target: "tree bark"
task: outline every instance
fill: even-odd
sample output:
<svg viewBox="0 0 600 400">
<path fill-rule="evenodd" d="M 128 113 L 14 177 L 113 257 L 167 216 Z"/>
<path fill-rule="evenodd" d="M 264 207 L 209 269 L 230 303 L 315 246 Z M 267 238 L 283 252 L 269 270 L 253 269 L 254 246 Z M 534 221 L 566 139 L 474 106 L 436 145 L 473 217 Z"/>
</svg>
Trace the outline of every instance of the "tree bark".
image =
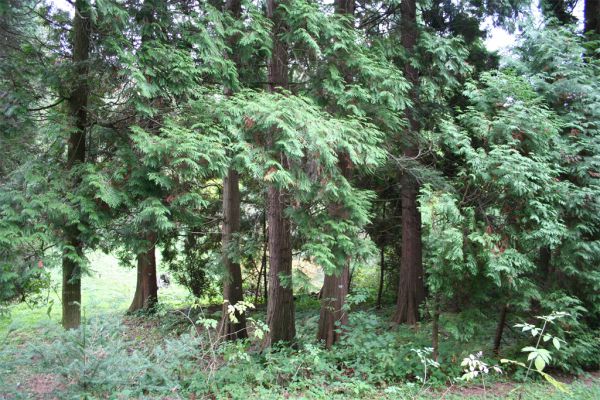
<svg viewBox="0 0 600 400">
<path fill-rule="evenodd" d="M 89 69 L 87 62 L 89 57 L 91 23 L 89 16 L 89 4 L 84 0 L 76 0 L 75 5 L 75 13 L 73 19 L 73 62 L 77 81 L 68 101 L 70 114 L 74 121 L 74 129 L 68 140 L 67 163 L 67 169 L 71 169 L 75 164 L 85 162 L 86 144 L 87 109 L 89 90 L 87 83 L 87 76 Z M 66 251 L 62 258 L 62 324 L 65 329 L 78 328 L 81 321 L 81 261 L 83 257 L 83 244 L 80 238 L 81 233 L 78 226 L 74 224 L 65 228 Z M 76 179 L 75 186 L 80 182 Z"/>
<path fill-rule="evenodd" d="M 432 356 L 435 361 L 438 361 L 439 355 L 439 330 L 440 308 L 440 296 L 436 295 L 434 299 L 433 305 L 432 328 L 432 347 L 433 349 Z"/>
<path fill-rule="evenodd" d="M 600 36 L 600 0 L 585 0 L 584 11 L 584 32 L 588 33 L 592 32 Z"/>
<path fill-rule="evenodd" d="M 263 286 L 264 294 L 264 298 L 265 304 L 267 301 L 267 258 L 268 240 L 266 219 L 266 212 L 263 212 L 262 217 L 262 226 L 263 244 L 263 248 L 261 260 L 261 266 L 258 277 L 256 290 L 255 295 L 255 302 L 257 304 L 260 293 L 260 285 L 261 279 L 263 279 L 264 287 Z"/>
<path fill-rule="evenodd" d="M 348 314 L 345 306 L 350 284 L 350 271 L 349 260 L 345 260 L 347 261 L 336 271 L 332 274 L 325 274 L 324 281 L 321 292 L 321 308 L 317 335 L 317 339 L 323 341 L 328 349 L 342 338 L 343 331 L 342 327 L 347 325 L 348 321 Z M 348 179 L 351 177 L 351 163 L 347 154 L 340 154 L 340 168 L 343 175 Z M 335 205 L 330 208 L 329 212 L 331 216 L 342 219 L 345 218 L 345 212 L 342 205 Z"/>
<path fill-rule="evenodd" d="M 240 203 L 239 178 L 236 170 L 230 169 L 227 176 L 224 180 L 223 199 L 223 222 L 222 233 L 223 263 L 227 275 L 224 280 L 223 285 L 223 297 L 224 301 L 220 326 L 220 330 L 221 336 L 228 340 L 234 340 L 248 337 L 246 327 L 246 315 L 235 312 L 235 322 L 229 318 L 228 307 L 230 305 L 235 306 L 238 302 L 243 301 L 242 280 L 242 276 L 240 264 L 232 259 L 229 255 L 234 239 L 234 235 L 240 231 Z"/>
<path fill-rule="evenodd" d="M 338 274 L 326 275 L 322 289 L 321 306 L 320 316 L 317 337 L 324 342 L 326 347 L 329 348 L 334 344 L 340 340 L 343 333 L 343 327 L 347 325 L 348 321 L 348 315 L 345 306 L 345 302 L 347 294 L 347 283 L 349 279 L 349 268 L 347 263 Z"/>
<path fill-rule="evenodd" d="M 384 282 L 385 262 L 385 257 L 384 250 L 385 252 L 385 247 L 383 244 L 380 250 L 380 273 L 378 291 L 376 307 L 381 310 L 382 304 L 382 298 Z"/>
<path fill-rule="evenodd" d="M 155 248 L 155 244 L 157 237 L 155 233 L 149 233 L 146 238 L 147 241 L 146 250 L 141 252 L 137 256 L 137 276 L 136 289 L 133 300 L 127 312 L 133 312 L 141 310 L 151 310 L 156 306 L 158 299 L 157 293 L 158 291 L 156 267 Z"/>
<path fill-rule="evenodd" d="M 269 245 L 268 295 L 267 314 L 267 322 L 270 330 L 267 344 L 273 344 L 280 341 L 291 342 L 295 337 L 295 307 L 293 299 L 292 276 L 292 257 L 290 223 L 288 219 L 284 214 L 288 201 L 287 194 L 271 185 L 268 189 L 269 212 L 268 217 Z"/>
<path fill-rule="evenodd" d="M 293 299 L 292 269 L 291 227 L 289 219 L 285 214 L 285 210 L 289 204 L 289 195 L 286 190 L 279 188 L 271 183 L 268 188 L 267 200 L 268 212 L 268 242 L 269 256 L 267 322 L 270 332 L 266 339 L 265 345 L 271 345 L 278 342 L 293 342 L 296 333 L 295 324 L 295 307 Z M 287 45 L 281 40 L 281 36 L 287 29 L 284 18 L 281 17 L 283 1 L 267 0 L 267 14 L 273 24 L 272 37 L 273 41 L 271 57 L 268 70 L 269 90 L 276 91 L 281 88 L 286 89 L 288 85 L 288 52 Z M 273 148 L 277 132 L 275 128 L 268 133 L 267 148 Z M 278 156 L 283 167 L 287 167 L 286 156 L 280 152 Z"/>
<path fill-rule="evenodd" d="M 504 305 L 501 310 L 500 317 L 496 329 L 493 346 L 493 352 L 496 356 L 499 355 L 502 337 L 506 321 L 506 318 L 508 310 L 508 305 Z"/>
<path fill-rule="evenodd" d="M 393 317 L 392 321 L 396 323 L 416 324 L 419 316 L 418 309 L 425 297 L 425 291 L 423 277 L 421 231 L 421 219 L 417 199 L 419 186 L 417 181 L 408 171 L 404 171 L 400 179 L 401 189 L 402 223 L 402 237 L 401 260 L 398 291 L 397 309 Z M 403 0 L 400 7 L 402 13 L 400 26 L 401 32 L 401 42 L 409 55 L 413 53 L 418 37 L 415 0 Z M 407 109 L 406 115 L 409 123 L 409 129 L 406 133 L 407 141 L 404 145 L 404 156 L 410 158 L 416 158 L 419 153 L 416 137 L 419 130 L 419 124 L 411 109 Z M 414 104 L 418 105 L 418 72 L 408 61 L 404 67 L 405 76 L 412 85 L 411 96 Z"/>
</svg>

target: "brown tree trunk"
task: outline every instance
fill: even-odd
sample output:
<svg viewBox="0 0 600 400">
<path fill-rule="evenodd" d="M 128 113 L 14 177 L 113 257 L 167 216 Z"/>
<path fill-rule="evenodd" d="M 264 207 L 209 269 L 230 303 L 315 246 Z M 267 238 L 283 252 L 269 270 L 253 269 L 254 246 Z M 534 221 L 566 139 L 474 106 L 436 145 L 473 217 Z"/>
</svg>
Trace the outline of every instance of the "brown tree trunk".
<svg viewBox="0 0 600 400">
<path fill-rule="evenodd" d="M 404 171 L 401 177 L 402 233 L 401 261 L 399 279 L 397 309 L 393 317 L 392 321 L 396 323 L 416 324 L 419 316 L 418 309 L 425 297 L 422 262 L 421 219 L 417 199 L 419 186 L 417 181 L 408 171 Z M 418 37 L 415 0 L 403 0 L 401 4 L 401 42 L 409 55 L 413 53 Z M 416 158 L 419 153 L 416 137 L 419 130 L 419 124 L 411 109 L 407 109 L 406 113 L 409 124 L 409 129 L 406 133 L 407 143 L 404 144 L 404 156 L 410 158 Z M 411 95 L 414 105 L 418 104 L 417 88 L 418 84 L 418 72 L 408 61 L 404 68 L 405 75 L 412 86 Z"/>
<path fill-rule="evenodd" d="M 268 207 L 268 242 L 269 256 L 267 322 L 270 331 L 265 344 L 270 345 L 281 341 L 290 342 L 294 340 L 296 332 L 295 325 L 295 307 L 293 298 L 292 273 L 291 227 L 289 219 L 285 214 L 285 210 L 289 204 L 289 194 L 285 191 L 272 184 L 268 187 L 267 201 Z M 279 6 L 285 2 L 274 0 L 267 0 L 267 13 L 273 24 L 272 37 L 273 41 L 271 58 L 268 69 L 269 91 L 275 91 L 287 88 L 288 84 L 288 52 L 287 45 L 281 40 L 281 36 L 287 29 L 284 19 L 281 15 L 284 10 Z M 276 129 L 272 129 L 268 136 L 267 146 L 272 149 L 277 133 Z M 281 166 L 288 167 L 284 154 L 279 154 Z"/>
<path fill-rule="evenodd" d="M 150 310 L 154 308 L 158 301 L 157 292 L 158 292 L 156 266 L 155 250 L 156 234 L 151 233 L 146 236 L 147 243 L 147 247 L 145 251 L 141 252 L 137 255 L 137 278 L 136 289 L 133 300 L 127 312 L 134 312 L 140 310 Z"/>
<path fill-rule="evenodd" d="M 498 355 L 500 351 L 501 342 L 504 330 L 508 309 L 508 305 L 504 305 L 501 310 L 500 317 L 496 329 L 493 346 L 493 354 Z"/>
<path fill-rule="evenodd" d="M 600 36 L 600 0 L 585 0 L 584 9 L 584 33 L 594 33 Z"/>
<path fill-rule="evenodd" d="M 376 307 L 379 309 L 382 307 L 382 296 L 384 284 L 385 261 L 385 257 L 384 250 L 385 252 L 385 247 L 383 244 L 380 250 L 380 273 L 378 291 Z"/>
<path fill-rule="evenodd" d="M 345 301 L 347 293 L 347 284 L 349 277 L 349 265 L 345 264 L 339 274 L 326 275 L 322 289 L 321 307 L 317 338 L 324 342 L 327 348 L 331 348 L 332 345 L 339 341 L 343 333 L 343 327 L 347 325 L 348 321 L 348 315 L 345 306 Z"/>
<path fill-rule="evenodd" d="M 538 265 L 541 272 L 545 277 L 545 281 L 544 285 L 546 289 L 551 288 L 556 281 L 556 273 L 552 269 L 551 263 L 552 255 L 551 250 L 549 246 L 544 246 L 539 249 Z"/>
<path fill-rule="evenodd" d="M 323 341 L 328 349 L 332 347 L 331 346 L 341 339 L 342 329 L 348 322 L 348 318 L 347 311 L 345 307 L 346 297 L 349 291 L 351 280 L 348 260 L 340 269 L 333 274 L 325 274 L 324 283 L 320 293 L 321 305 L 319 324 L 317 334 L 317 339 Z M 355 6 L 355 0 L 334 0 L 335 13 L 349 15 L 353 15 Z M 350 179 L 351 175 L 351 162 L 347 154 L 338 154 L 340 168 L 343 175 L 346 179 Z M 342 64 L 341 68 L 344 72 L 347 83 L 352 79 L 350 72 Z M 331 211 L 331 213 L 343 218 L 343 211 L 338 207 L 334 207 Z"/>
<path fill-rule="evenodd" d="M 402 184 L 401 196 L 402 208 L 402 236 L 401 263 L 396 313 L 393 318 L 393 322 L 400 323 L 416 324 L 419 316 L 418 310 L 425 297 L 422 262 L 421 229 L 420 213 L 417 207 L 417 186 L 413 179 L 404 173 L 401 180 Z"/>
<path fill-rule="evenodd" d="M 75 12 L 73 20 L 73 61 L 75 72 L 76 82 L 75 87 L 69 98 L 69 109 L 75 125 L 74 129 L 68 140 L 67 169 L 71 169 L 72 165 L 85 162 L 87 113 L 88 95 L 87 76 L 89 69 L 87 63 L 89 56 L 91 24 L 89 16 L 89 4 L 84 0 L 76 0 L 75 5 Z M 78 328 L 81 321 L 81 260 L 83 256 L 83 244 L 80 239 L 80 231 L 76 225 L 72 225 L 65 228 L 65 240 L 67 248 L 62 258 L 62 324 L 65 329 Z M 77 179 L 75 186 L 79 183 Z"/>
<path fill-rule="evenodd" d="M 284 214 L 285 208 L 288 203 L 287 194 L 271 185 L 268 189 L 269 212 L 268 217 L 269 245 L 268 296 L 267 313 L 267 322 L 270 330 L 267 344 L 272 344 L 281 341 L 291 342 L 295 337 L 295 307 L 293 298 L 292 277 L 292 257 L 290 223 L 288 219 Z"/>
<path fill-rule="evenodd" d="M 223 285 L 223 296 L 224 302 L 220 330 L 221 336 L 229 340 L 233 340 L 248 337 L 246 329 L 246 315 L 235 312 L 235 317 L 236 321 L 232 321 L 229 317 L 228 308 L 229 304 L 233 306 L 243 300 L 242 281 L 242 276 L 240 264 L 232 259 L 228 253 L 232 250 L 231 247 L 234 240 L 233 236 L 240 231 L 240 202 L 239 179 L 237 172 L 230 168 L 227 176 L 224 180 L 223 199 L 223 223 L 222 232 L 223 262 L 227 275 L 224 280 Z"/>
<path fill-rule="evenodd" d="M 241 202 L 239 186 L 239 176 L 234 169 L 230 168 L 223 182 L 223 215 L 222 238 L 223 263 L 226 275 L 223 285 L 223 297 L 224 301 L 220 326 L 220 333 L 226 340 L 233 340 L 248 337 L 246 329 L 246 319 L 245 314 L 235 313 L 235 322 L 230 319 L 228 311 L 229 306 L 235 306 L 238 302 L 243 301 L 242 279 L 241 266 L 229 256 L 234 237 L 240 230 L 240 208 Z M 225 5 L 226 11 L 230 12 L 234 18 L 239 19 L 241 14 L 241 0 L 228 0 Z M 235 49 L 238 38 L 232 36 L 228 45 Z M 234 55 L 233 60 L 238 68 L 240 64 L 239 58 Z M 225 94 L 230 96 L 233 92 L 230 88 L 225 88 Z"/>
<path fill-rule="evenodd" d="M 346 260 L 339 270 L 332 274 L 326 274 L 324 278 L 324 283 L 321 290 L 321 308 L 317 335 L 317 339 L 323 341 L 328 349 L 342 338 L 342 327 L 347 325 L 348 321 L 348 314 L 345 306 L 350 284 L 350 273 L 349 260 Z M 340 168 L 343 175 L 349 180 L 351 173 L 351 163 L 347 154 L 340 155 Z M 329 211 L 330 215 L 339 218 L 345 218 L 345 212 L 342 205 L 333 205 Z"/>
<path fill-rule="evenodd" d="M 261 260 L 261 267 L 259 273 L 255 295 L 255 302 L 257 304 L 260 293 L 260 285 L 261 279 L 263 279 L 264 287 L 263 286 L 264 294 L 264 298 L 265 304 L 267 301 L 267 260 L 268 238 L 267 234 L 266 213 L 263 211 L 262 220 L 263 249 Z"/>
<path fill-rule="evenodd" d="M 432 356 L 435 361 L 438 361 L 439 355 L 439 330 L 440 308 L 440 296 L 436 294 L 434 301 L 433 307 L 432 326 L 432 345 L 433 351 Z"/>
</svg>

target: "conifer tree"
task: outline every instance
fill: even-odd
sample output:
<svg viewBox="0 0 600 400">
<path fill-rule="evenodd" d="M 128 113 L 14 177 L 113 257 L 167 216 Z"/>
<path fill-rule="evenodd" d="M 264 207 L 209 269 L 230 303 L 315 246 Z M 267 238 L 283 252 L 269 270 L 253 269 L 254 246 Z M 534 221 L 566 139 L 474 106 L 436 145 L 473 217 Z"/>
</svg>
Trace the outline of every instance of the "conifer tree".
<svg viewBox="0 0 600 400">
<path fill-rule="evenodd" d="M 228 169 L 227 175 L 223 180 L 223 207 L 222 240 L 223 264 L 225 272 L 223 283 L 223 297 L 224 301 L 220 326 L 221 335 L 228 339 L 239 339 L 247 337 L 246 324 L 246 317 L 243 313 L 235 312 L 235 322 L 230 320 L 228 306 L 234 306 L 239 302 L 244 300 L 242 286 L 242 274 L 239 259 L 239 251 L 237 251 L 239 239 L 237 236 L 240 232 L 240 209 L 241 201 L 239 183 L 239 175 L 234 166 Z M 225 11 L 230 13 L 234 19 L 239 20 L 241 16 L 241 0 L 228 0 L 225 5 Z M 231 56 L 236 66 L 240 70 L 240 56 L 236 48 L 236 43 L 239 39 L 238 34 L 229 38 L 228 44 L 231 50 Z M 225 94 L 230 96 L 233 92 L 233 87 L 225 87 Z"/>
<path fill-rule="evenodd" d="M 267 190 L 269 268 L 267 318 L 267 323 L 269 327 L 268 343 L 273 344 L 281 341 L 290 342 L 294 340 L 296 334 L 295 323 L 295 309 L 292 284 L 292 259 L 291 222 L 286 213 L 286 209 L 290 204 L 289 192 L 270 183 Z M 272 52 L 268 68 L 268 88 L 272 93 L 287 89 L 288 83 L 288 48 L 282 36 L 286 31 L 286 22 L 284 16 L 284 6 L 288 2 L 276 0 L 267 0 L 267 14 L 272 22 Z M 270 132 L 266 133 L 267 138 L 266 143 L 267 149 L 274 147 L 278 133 L 275 127 Z M 284 169 L 288 167 L 285 153 L 279 153 L 274 155 Z"/>
<path fill-rule="evenodd" d="M 156 304 L 158 300 L 158 290 L 156 266 L 156 256 L 155 246 L 158 239 L 157 233 L 151 229 L 141 233 L 142 239 L 141 246 L 137 252 L 137 269 L 136 288 L 133 299 L 128 311 L 132 312 L 144 309 L 152 309 Z M 141 47 L 150 46 L 149 42 L 154 39 L 154 30 L 156 29 L 153 25 L 160 22 L 155 20 L 154 13 L 159 13 L 164 9 L 165 5 L 159 0 L 144 0 L 139 16 L 141 21 Z M 159 127 L 159 122 L 154 118 L 148 118 L 143 125 L 148 132 L 156 132 Z M 160 100 L 150 98 L 149 103 L 155 107 Z M 145 79 L 151 81 L 152 77 L 146 75 Z"/>
<path fill-rule="evenodd" d="M 402 323 L 415 324 L 419 318 L 419 307 L 425 298 L 425 291 L 423 275 L 421 233 L 421 220 L 417 200 L 419 186 L 414 176 L 408 171 L 404 171 L 400 176 L 402 217 L 402 240 L 397 305 L 396 311 L 392 319 L 396 323 Z M 400 5 L 401 13 L 400 32 L 402 45 L 409 55 L 413 54 L 417 41 L 418 34 L 417 19 L 417 6 L 415 0 L 403 0 Z M 418 138 L 419 122 L 413 110 L 407 108 L 408 127 L 404 133 L 402 149 L 404 157 L 415 160 L 419 155 Z M 411 86 L 411 98 L 413 102 L 413 107 L 418 106 L 418 94 L 419 72 L 408 60 L 404 67 L 404 73 Z"/>
<path fill-rule="evenodd" d="M 89 88 L 87 82 L 87 75 L 89 68 L 87 64 L 89 55 L 91 30 L 90 7 L 86 0 L 76 0 L 73 20 L 72 41 L 73 52 L 72 57 L 74 68 L 74 81 L 73 89 L 68 100 L 69 104 L 70 115 L 74 123 L 73 130 L 68 140 L 67 163 L 67 169 L 71 169 L 85 162 L 86 152 L 86 130 L 88 126 L 88 120 L 87 109 Z M 76 328 L 80 325 L 81 317 L 80 305 L 81 301 L 81 264 L 83 256 L 84 243 L 81 241 L 79 228 L 75 225 L 68 225 L 65 229 L 66 252 L 63 256 L 62 287 L 62 324 L 65 329 Z M 76 186 L 80 181 L 76 176 L 71 183 Z"/>
<path fill-rule="evenodd" d="M 348 317 L 347 308 L 345 304 L 349 289 L 350 279 L 350 260 L 345 260 L 342 266 L 337 266 L 337 270 L 330 273 L 325 274 L 323 286 L 321 292 L 321 306 L 317 336 L 318 339 L 323 341 L 328 349 L 340 340 L 343 327 L 347 325 L 348 321 Z M 335 13 L 352 18 L 349 23 L 353 25 L 354 19 L 355 0 L 336 0 L 334 3 Z M 343 153 L 339 155 L 339 166 L 343 176 L 349 180 L 351 176 L 352 165 L 348 155 Z M 339 205 L 334 205 L 330 207 L 331 217 L 342 219 L 346 217 L 343 206 Z M 339 65 L 348 84 L 352 79 L 352 75 L 350 71 L 342 65 Z"/>
</svg>

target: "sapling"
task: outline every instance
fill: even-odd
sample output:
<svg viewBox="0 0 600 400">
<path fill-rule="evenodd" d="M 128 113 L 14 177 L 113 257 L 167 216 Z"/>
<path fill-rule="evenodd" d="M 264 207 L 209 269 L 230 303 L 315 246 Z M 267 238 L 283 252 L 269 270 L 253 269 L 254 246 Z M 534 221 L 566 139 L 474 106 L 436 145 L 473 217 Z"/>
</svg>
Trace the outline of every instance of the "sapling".
<svg viewBox="0 0 600 400">
<path fill-rule="evenodd" d="M 470 354 L 468 357 L 464 358 L 461 364 L 462 367 L 466 367 L 463 374 L 460 379 L 467 381 L 473 380 L 479 376 L 482 382 L 484 393 L 484 398 L 486 397 L 486 393 L 485 376 L 490 372 L 490 368 L 494 371 L 501 374 L 503 372 L 498 365 L 490 367 L 486 363 L 482 361 L 483 352 L 480 351 L 474 355 Z"/>
<path fill-rule="evenodd" d="M 547 332 L 549 325 L 554 324 L 555 320 L 569 316 L 567 312 L 558 312 L 554 311 L 549 315 L 536 317 L 544 322 L 541 327 L 527 323 L 517 324 L 514 326 L 522 329 L 522 332 L 530 332 L 534 338 L 537 338 L 535 346 L 529 346 L 525 347 L 520 351 L 528 353 L 528 364 L 508 359 L 502 359 L 500 363 L 509 363 L 518 365 L 526 369 L 525 381 L 527 379 L 531 371 L 535 371 L 542 376 L 557 389 L 564 392 L 568 392 L 567 388 L 563 383 L 556 380 L 550 375 L 543 371 L 552 358 L 550 351 L 539 346 L 543 343 L 551 341 L 556 350 L 559 351 L 561 347 L 561 343 L 566 343 L 565 341 Z M 519 398 L 523 395 L 521 391 Z M 535 365 L 535 369 L 531 368 Z"/>
</svg>

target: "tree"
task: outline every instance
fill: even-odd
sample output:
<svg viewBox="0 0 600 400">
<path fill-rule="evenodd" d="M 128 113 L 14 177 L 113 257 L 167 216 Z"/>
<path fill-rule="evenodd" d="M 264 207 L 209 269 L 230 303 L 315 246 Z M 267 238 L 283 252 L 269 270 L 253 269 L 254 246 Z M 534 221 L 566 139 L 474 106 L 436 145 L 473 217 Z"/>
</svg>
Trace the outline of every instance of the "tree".
<svg viewBox="0 0 600 400">
<path fill-rule="evenodd" d="M 348 321 L 348 316 L 346 304 L 346 299 L 349 290 L 350 276 L 350 260 L 345 260 L 341 266 L 337 266 L 337 270 L 332 273 L 325 273 L 323 286 L 321 292 L 321 308 L 317 336 L 318 340 L 322 340 L 328 348 L 340 340 L 343 327 L 347 325 Z M 334 3 L 335 13 L 349 17 L 354 21 L 354 15 L 355 4 L 354 0 L 336 0 Z M 348 154 L 341 153 L 339 156 L 340 162 L 340 169 L 344 177 L 349 180 L 351 176 L 352 165 Z M 343 206 L 339 205 L 335 205 L 330 208 L 331 217 L 343 219 L 346 217 Z M 345 80 L 349 83 L 352 78 L 352 73 L 344 65 L 340 65 L 340 69 L 343 71 Z"/>
<path fill-rule="evenodd" d="M 143 237 L 142 241 L 143 245 L 137 249 L 137 269 L 136 288 L 132 302 L 128 310 L 130 312 L 146 309 L 153 309 L 158 301 L 158 287 L 157 280 L 155 246 L 158 238 L 156 231 L 150 230 L 149 231 L 140 233 Z M 161 21 L 155 21 L 154 12 L 159 13 L 163 11 L 165 6 L 161 1 L 149 0 L 145 0 L 141 8 L 139 16 L 141 23 L 141 40 L 142 52 L 150 52 L 148 48 L 155 35 L 153 25 Z M 145 128 L 151 132 L 156 132 L 160 124 L 155 118 L 148 118 L 145 122 Z M 150 98 L 149 103 L 155 107 L 160 100 L 156 98 Z M 151 81 L 152 76 L 145 76 L 146 80 Z"/>
<path fill-rule="evenodd" d="M 289 218 L 286 214 L 286 209 L 290 203 L 289 193 L 271 184 L 267 189 L 269 266 L 268 285 L 267 323 L 269 327 L 268 343 L 273 344 L 281 341 L 292 342 L 296 336 L 295 321 L 295 309 L 292 284 L 292 256 L 291 227 Z M 284 6 L 288 2 L 276 0 L 267 0 L 267 14 L 273 23 L 272 40 L 272 52 L 268 69 L 268 91 L 275 92 L 285 90 L 288 84 L 288 49 L 282 36 L 286 30 L 286 24 L 284 16 Z M 267 148 L 273 148 L 278 134 L 277 129 L 273 128 L 267 135 Z M 274 156 L 283 168 L 289 167 L 284 153 L 279 153 Z"/>
<path fill-rule="evenodd" d="M 402 323 L 415 324 L 419 318 L 419 307 L 425 298 L 425 291 L 423 275 L 421 233 L 421 219 L 417 201 L 419 186 L 417 180 L 408 171 L 404 171 L 400 177 L 402 210 L 402 236 L 400 268 L 398 289 L 397 308 L 392 320 L 396 323 Z M 410 56 L 413 52 L 417 43 L 418 31 L 416 15 L 416 2 L 412 0 L 402 0 L 401 5 L 401 19 L 400 26 L 401 44 Z M 405 132 L 403 148 L 403 156 L 409 159 L 415 159 L 419 156 L 418 139 L 419 123 L 412 110 L 407 109 L 408 128 Z M 417 92 L 418 88 L 419 74 L 416 68 L 409 61 L 405 63 L 404 72 L 407 79 L 411 84 L 411 97 L 415 105 L 419 103 Z"/>
<path fill-rule="evenodd" d="M 68 141 L 67 162 L 66 166 L 68 170 L 85 162 L 86 150 L 86 131 L 88 123 L 87 113 L 88 95 L 87 75 L 89 68 L 87 64 L 90 48 L 91 22 L 90 15 L 90 6 L 86 0 L 76 0 L 75 5 L 75 11 L 73 19 L 72 44 L 73 50 L 72 58 L 74 66 L 74 88 L 68 99 L 70 114 L 74 122 L 74 127 Z M 80 230 L 76 224 L 65 227 L 65 236 L 66 248 L 62 263 L 62 324 L 65 329 L 77 328 L 80 324 L 81 318 L 81 267 L 84 245 L 80 237 Z M 72 185 L 76 185 L 81 181 L 75 177 Z"/>
<path fill-rule="evenodd" d="M 592 32 L 596 34 L 596 35 L 600 35 L 600 1 L 596 0 L 585 0 L 584 17 L 584 32 Z"/>
<path fill-rule="evenodd" d="M 228 339 L 247 338 L 245 315 L 237 312 L 235 316 L 236 322 L 231 321 L 229 317 L 228 306 L 234 306 L 239 302 L 244 300 L 242 286 L 242 274 L 239 259 L 238 243 L 239 239 L 237 236 L 240 232 L 240 207 L 241 201 L 239 185 L 239 176 L 234 167 L 230 167 L 223 181 L 223 209 L 222 240 L 223 264 L 225 271 L 225 275 L 223 283 L 223 305 L 221 326 L 220 327 L 221 335 Z M 240 19 L 241 13 L 241 0 L 227 0 L 225 10 L 231 13 L 234 19 Z M 236 50 L 236 42 L 240 38 L 236 35 L 230 38 L 228 43 L 231 49 L 233 60 L 239 70 L 240 64 L 240 57 Z M 225 95 L 231 95 L 234 90 L 230 87 L 225 87 Z"/>
</svg>

